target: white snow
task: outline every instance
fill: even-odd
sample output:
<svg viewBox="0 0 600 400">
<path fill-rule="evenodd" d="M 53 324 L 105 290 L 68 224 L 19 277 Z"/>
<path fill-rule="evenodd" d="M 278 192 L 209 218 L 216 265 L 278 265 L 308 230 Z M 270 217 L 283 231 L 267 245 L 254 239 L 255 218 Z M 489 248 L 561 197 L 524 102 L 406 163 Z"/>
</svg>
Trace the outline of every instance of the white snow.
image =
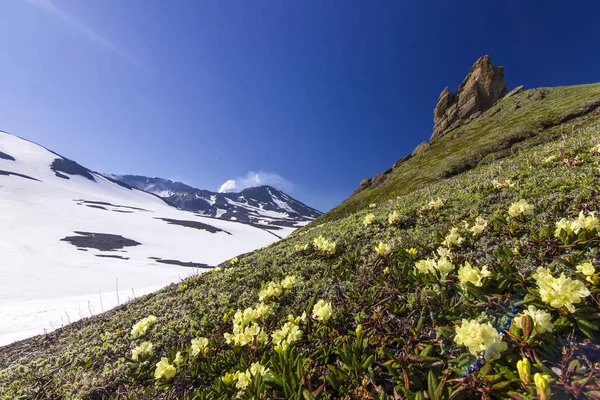
<svg viewBox="0 0 600 400">
<path fill-rule="evenodd" d="M 215 265 L 235 256 L 272 243 L 276 238 L 264 230 L 236 222 L 202 217 L 173 208 L 155 196 L 136 190 L 129 190 L 95 174 L 96 183 L 81 176 L 70 175 L 70 179 L 61 179 L 49 168 L 56 155 L 37 145 L 0 131 L 0 151 L 15 157 L 16 161 L 0 159 L 0 170 L 23 174 L 39 180 L 35 181 L 15 176 L 0 175 L 0 345 L 55 329 L 65 324 L 117 305 L 117 283 L 121 304 L 134 292 L 138 296 L 201 271 L 195 269 L 159 263 L 149 257 Z M 67 236 L 76 236 L 74 231 L 114 234 L 142 243 L 141 245 L 108 252 L 94 249 L 79 250 L 73 245 L 61 239 Z M 170 224 L 157 218 L 202 222 L 228 232 L 211 233 L 202 230 Z M 103 209 L 88 207 L 84 201 L 105 202 L 113 205 L 100 205 Z M 116 255 L 130 259 L 100 258 L 95 255 Z M 280 237 L 289 234 L 293 229 L 275 231 Z M 125 207 L 137 207 L 145 210 L 135 210 Z M 99 292 L 104 300 L 101 308 Z"/>
</svg>

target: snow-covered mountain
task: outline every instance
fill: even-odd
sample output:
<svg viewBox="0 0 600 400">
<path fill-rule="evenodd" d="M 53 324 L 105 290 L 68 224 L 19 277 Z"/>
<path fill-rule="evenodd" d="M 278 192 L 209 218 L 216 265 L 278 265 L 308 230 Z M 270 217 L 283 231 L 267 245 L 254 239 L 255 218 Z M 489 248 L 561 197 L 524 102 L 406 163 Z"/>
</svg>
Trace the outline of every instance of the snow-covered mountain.
<svg viewBox="0 0 600 400">
<path fill-rule="evenodd" d="M 92 171 L 41 146 L 0 131 L 0 345 L 59 327 L 66 323 L 107 309 L 128 298 L 146 293 L 191 274 L 197 273 L 237 255 L 266 245 L 292 232 L 293 227 L 251 224 L 212 218 L 177 209 L 158 197 Z"/>
<path fill-rule="evenodd" d="M 144 191 L 155 194 L 163 198 L 180 209 L 195 212 L 201 215 L 227 220 L 279 226 L 296 227 L 303 226 L 323 213 L 308 206 L 277 189 L 269 186 L 254 187 L 245 189 L 238 193 L 220 193 L 194 188 L 183 183 L 160 178 L 153 178 L 136 175 L 107 175 L 114 179 Z"/>
</svg>

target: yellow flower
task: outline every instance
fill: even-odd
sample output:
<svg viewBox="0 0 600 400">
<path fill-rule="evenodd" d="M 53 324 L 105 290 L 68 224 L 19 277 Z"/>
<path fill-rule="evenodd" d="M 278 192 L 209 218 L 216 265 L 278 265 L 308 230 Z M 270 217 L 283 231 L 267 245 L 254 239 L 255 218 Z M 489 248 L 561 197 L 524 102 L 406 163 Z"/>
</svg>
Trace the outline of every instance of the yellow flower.
<svg viewBox="0 0 600 400">
<path fill-rule="evenodd" d="M 492 360 L 500 358 L 500 353 L 508 348 L 506 343 L 502 341 L 501 337 L 493 326 L 489 323 L 480 323 L 475 320 L 469 320 L 463 319 L 461 326 L 454 327 L 456 334 L 454 340 L 458 345 L 463 345 L 468 348 L 470 353 L 477 356 L 485 352 L 485 357 Z"/>
<path fill-rule="evenodd" d="M 236 388 L 240 389 L 244 389 L 250 385 L 252 381 L 251 373 L 248 371 L 244 372 L 239 372 L 239 374 L 237 378 Z"/>
<path fill-rule="evenodd" d="M 426 259 L 424 260 L 420 260 L 415 263 L 415 269 L 417 273 L 424 274 L 433 273 L 435 269 L 436 265 L 436 261 L 433 259 Z"/>
<path fill-rule="evenodd" d="M 290 276 L 286 276 L 281 282 L 281 284 L 280 284 L 283 289 L 288 289 L 292 288 L 295 283 L 297 282 L 297 278 L 295 276 L 291 275 Z"/>
<path fill-rule="evenodd" d="M 240 371 L 237 371 L 233 373 L 227 373 L 223 376 L 221 378 L 222 382 L 226 385 L 229 386 L 236 382 L 240 374 Z"/>
<path fill-rule="evenodd" d="M 415 257 L 417 254 L 417 249 L 415 248 L 405 249 L 406 253 L 407 253 L 413 257 Z"/>
<path fill-rule="evenodd" d="M 450 248 L 456 245 L 460 245 L 464 240 L 464 238 L 460 236 L 458 232 L 458 228 L 454 227 L 453 227 L 445 238 L 445 239 L 442 243 L 442 245 L 447 246 L 445 247 Z"/>
<path fill-rule="evenodd" d="M 551 397 L 551 390 L 550 385 L 551 379 L 550 375 L 546 374 L 536 373 L 534 375 L 534 382 L 536 387 L 539 400 L 549 400 Z"/>
<path fill-rule="evenodd" d="M 134 338 L 144 335 L 150 326 L 157 321 L 157 317 L 152 315 L 149 316 L 144 318 L 137 322 L 132 328 L 132 329 L 131 333 Z"/>
<path fill-rule="evenodd" d="M 598 230 L 599 225 L 599 221 L 594 212 L 589 213 L 586 217 L 583 212 L 582 210 L 577 218 L 571 220 L 564 218 L 555 223 L 555 237 L 560 237 L 563 232 L 568 236 L 573 234 L 577 235 L 583 230 L 590 232 L 594 232 Z"/>
<path fill-rule="evenodd" d="M 153 351 L 153 345 L 151 342 L 145 341 L 138 346 L 133 349 L 132 352 L 132 358 L 134 361 L 138 361 L 141 357 L 148 355 L 150 355 Z"/>
<path fill-rule="evenodd" d="M 208 349 L 209 339 L 205 337 L 202 337 L 198 338 L 192 339 L 191 344 L 191 353 L 192 357 L 196 357 L 198 355 L 202 353 L 205 356 L 208 351 Z"/>
<path fill-rule="evenodd" d="M 533 276 L 537 283 L 541 299 L 546 303 L 555 308 L 565 307 L 571 313 L 575 312 L 575 308 L 574 304 L 580 303 L 583 298 L 590 295 L 589 291 L 581 281 L 571 279 L 566 277 L 563 272 L 558 278 L 553 277 L 549 270 L 540 266 Z"/>
<path fill-rule="evenodd" d="M 295 246 L 295 250 L 298 251 L 304 251 L 308 249 L 309 245 L 310 244 L 298 245 L 300 244 L 296 245 Z"/>
<path fill-rule="evenodd" d="M 254 362 L 247 371 L 248 372 L 254 377 L 258 377 L 260 376 L 264 377 L 268 379 L 271 376 L 270 369 L 264 366 L 257 362 Z"/>
<path fill-rule="evenodd" d="M 323 300 L 319 300 L 313 307 L 313 317 L 319 321 L 326 323 L 330 318 L 332 314 L 332 308 L 331 303 L 327 302 Z"/>
<path fill-rule="evenodd" d="M 333 255 L 335 252 L 336 247 L 336 243 L 328 240 L 323 237 L 324 236 L 318 236 L 320 237 L 314 239 L 313 241 L 313 245 L 320 251 L 328 255 Z"/>
<path fill-rule="evenodd" d="M 441 198 L 436 199 L 438 200 L 432 200 L 427 204 L 420 209 L 420 213 L 424 214 L 432 210 L 436 210 L 442 207 L 444 204 L 446 200 Z"/>
<path fill-rule="evenodd" d="M 375 219 L 375 215 L 371 213 L 369 213 L 364 217 L 363 222 L 364 226 L 368 226 L 372 224 Z"/>
<path fill-rule="evenodd" d="M 443 257 L 439 259 L 438 259 L 436 263 L 435 267 L 441 274 L 446 275 L 452 271 L 453 271 L 454 267 L 453 263 L 447 258 Z"/>
<path fill-rule="evenodd" d="M 229 265 L 233 265 L 231 266 L 238 264 L 239 262 L 239 261 L 238 257 L 233 257 L 235 258 L 231 259 L 229 263 L 231 264 Z"/>
<path fill-rule="evenodd" d="M 171 365 L 166 357 L 163 357 L 156 365 L 155 375 L 155 379 L 159 379 L 163 378 L 167 380 L 171 378 L 176 374 L 176 370 L 175 366 Z"/>
<path fill-rule="evenodd" d="M 438 255 L 442 258 L 451 258 L 451 253 L 450 249 L 443 247 L 439 247 L 437 250 Z"/>
<path fill-rule="evenodd" d="M 528 385 L 531 377 L 530 364 L 529 360 L 527 358 L 523 358 L 522 360 L 517 361 L 517 370 L 521 381 L 524 385 Z"/>
<path fill-rule="evenodd" d="M 591 262 L 585 262 L 576 266 L 576 270 L 587 277 L 591 276 L 595 273 L 595 269 Z"/>
<path fill-rule="evenodd" d="M 370 205 L 369 203 L 369 208 L 376 208 L 377 206 L 377 204 L 375 203 L 371 203 Z"/>
<path fill-rule="evenodd" d="M 183 361 L 183 357 L 181 353 L 181 352 L 178 351 L 174 360 L 174 364 L 177 365 L 178 365 L 182 364 L 184 360 Z"/>
<path fill-rule="evenodd" d="M 526 202 L 526 200 L 522 199 L 510 205 L 508 212 L 511 217 L 517 217 L 523 215 L 528 216 L 533 214 L 534 210 L 534 206 Z"/>
<path fill-rule="evenodd" d="M 474 267 L 467 261 L 459 268 L 458 273 L 458 278 L 462 285 L 468 282 L 472 284 L 477 287 L 481 287 L 483 284 L 483 279 L 491 276 L 491 271 L 488 270 L 486 265 L 480 268 Z"/>
<path fill-rule="evenodd" d="M 543 310 L 538 310 L 535 306 L 530 305 L 523 313 L 518 315 L 514 318 L 514 322 L 518 327 L 522 327 L 522 319 L 523 315 L 530 316 L 534 324 L 533 328 L 534 328 L 532 336 L 538 333 L 542 334 L 546 332 L 552 332 L 553 328 L 553 324 L 551 321 L 552 317 L 551 314 Z"/>
<path fill-rule="evenodd" d="M 375 247 L 375 249 L 376 253 L 381 256 L 384 256 L 390 253 L 391 251 L 391 249 L 389 245 L 385 243 L 381 242 Z"/>
<path fill-rule="evenodd" d="M 390 225 L 397 224 L 399 221 L 400 216 L 398 212 L 396 211 L 394 211 L 388 215 L 388 222 Z"/>
<path fill-rule="evenodd" d="M 259 294 L 259 300 L 263 301 L 264 300 L 269 300 L 277 297 L 281 295 L 282 293 L 282 287 L 279 283 L 275 282 L 269 282 L 266 288 L 262 290 Z"/>
<path fill-rule="evenodd" d="M 488 224 L 486 220 L 480 217 L 477 217 L 474 225 L 470 228 L 474 236 L 481 234 Z"/>
</svg>

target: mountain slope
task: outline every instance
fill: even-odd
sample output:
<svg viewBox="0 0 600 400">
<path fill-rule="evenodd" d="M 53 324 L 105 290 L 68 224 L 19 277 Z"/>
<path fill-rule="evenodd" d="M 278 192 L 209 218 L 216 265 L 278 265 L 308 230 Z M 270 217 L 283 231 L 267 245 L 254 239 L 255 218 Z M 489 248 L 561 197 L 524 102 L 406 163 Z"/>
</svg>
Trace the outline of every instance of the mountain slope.
<svg viewBox="0 0 600 400">
<path fill-rule="evenodd" d="M 590 84 L 573 86 L 525 90 L 509 98 L 503 98 L 492 108 L 498 112 L 490 116 L 483 116 L 455 130 L 446 136 L 431 142 L 429 148 L 423 153 L 412 157 L 380 175 L 385 180 L 380 186 L 369 188 L 351 196 L 338 206 L 316 220 L 316 224 L 337 220 L 371 204 L 383 202 L 411 192 L 425 185 L 437 182 L 480 165 L 486 164 L 525 148 L 558 138 L 576 128 L 587 124 L 590 119 L 595 120 L 600 113 L 600 84 Z M 543 92 L 543 97 L 533 96 Z"/>
<path fill-rule="evenodd" d="M 222 270 L 187 279 L 184 286 L 173 285 L 110 312 L 0 350 L 0 388 L 9 398 L 32 397 L 219 399 L 226 398 L 365 399 L 451 399 L 505 398 L 528 399 L 551 392 L 554 398 L 597 398 L 600 393 L 600 350 L 597 327 L 600 318 L 598 261 L 599 225 L 597 220 L 600 158 L 600 117 L 588 115 L 585 120 L 564 120 L 562 128 L 569 135 L 531 147 L 453 174 L 450 179 L 436 178 L 404 193 L 403 182 L 392 188 L 392 179 L 382 197 L 397 189 L 399 197 L 372 208 L 355 203 L 355 212 L 311 224 L 269 247 L 247 254 L 234 264 L 222 264 Z M 480 143 L 510 141 L 514 131 L 478 130 Z M 131 327 L 148 316 L 158 317 L 139 337 Z M 557 227 L 571 226 L 581 212 L 585 222 L 576 234 Z M 404 173 L 410 176 L 420 164 L 406 164 Z M 457 144 L 446 137 L 439 141 L 452 148 Z M 446 167 L 458 159 L 437 159 Z M 192 339 L 208 338 L 206 347 Z M 264 374 L 257 363 L 270 369 Z M 530 120 L 544 117 L 531 113 Z"/>
<path fill-rule="evenodd" d="M 269 186 L 263 186 L 244 189 L 238 193 L 220 193 L 194 188 L 179 182 L 175 182 L 161 178 L 152 178 L 135 175 L 108 175 L 113 178 L 141 190 L 158 195 L 180 209 L 195 212 L 201 215 L 215 218 L 267 225 L 294 227 L 302 226 L 320 216 L 322 213 L 296 200 L 279 190 Z"/>
<path fill-rule="evenodd" d="M 131 296 L 143 294 L 235 256 L 266 245 L 291 232 L 290 228 L 271 226 L 268 230 L 244 224 L 202 217 L 176 209 L 157 196 L 143 192 L 89 170 L 38 145 L 0 131 L 0 302 L 0 345 L 55 328 L 77 319 L 105 310 Z"/>
</svg>

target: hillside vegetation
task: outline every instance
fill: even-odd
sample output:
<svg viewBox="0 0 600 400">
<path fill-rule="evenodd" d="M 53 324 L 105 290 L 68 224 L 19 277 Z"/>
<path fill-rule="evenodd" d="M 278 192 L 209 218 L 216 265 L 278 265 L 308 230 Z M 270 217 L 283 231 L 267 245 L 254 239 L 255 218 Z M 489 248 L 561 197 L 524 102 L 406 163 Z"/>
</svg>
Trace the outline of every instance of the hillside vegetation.
<svg viewBox="0 0 600 400">
<path fill-rule="evenodd" d="M 5 399 L 106 399 L 217 399 L 250 398 L 337 399 L 471 399 L 488 398 L 541 399 L 598 398 L 600 394 L 600 310 L 599 241 L 600 115 L 575 115 L 600 96 L 600 84 L 551 89 L 545 99 L 507 112 L 513 98 L 500 101 L 501 113 L 474 122 L 432 144 L 429 150 L 399 166 L 382 186 L 357 194 L 315 223 L 274 244 L 231 261 L 210 272 L 186 280 L 92 318 L 0 349 L 0 392 Z"/>
<path fill-rule="evenodd" d="M 587 124 L 590 119 L 598 118 L 600 102 L 600 84 L 584 85 L 526 90 L 509 98 L 501 98 L 494 107 L 500 111 L 489 117 L 481 117 L 466 125 L 460 127 L 440 139 L 433 141 L 426 152 L 410 159 L 393 170 L 386 181 L 382 185 L 372 189 L 367 189 L 349 198 L 332 210 L 317 219 L 317 224 L 336 220 L 367 206 L 374 202 L 382 202 L 411 192 L 427 185 L 452 176 L 476 166 L 486 164 L 507 156 L 518 150 L 556 139 L 562 135 Z M 546 97 L 542 100 L 530 100 L 534 91 L 542 91 Z M 514 111 L 515 104 L 519 107 Z"/>
</svg>

